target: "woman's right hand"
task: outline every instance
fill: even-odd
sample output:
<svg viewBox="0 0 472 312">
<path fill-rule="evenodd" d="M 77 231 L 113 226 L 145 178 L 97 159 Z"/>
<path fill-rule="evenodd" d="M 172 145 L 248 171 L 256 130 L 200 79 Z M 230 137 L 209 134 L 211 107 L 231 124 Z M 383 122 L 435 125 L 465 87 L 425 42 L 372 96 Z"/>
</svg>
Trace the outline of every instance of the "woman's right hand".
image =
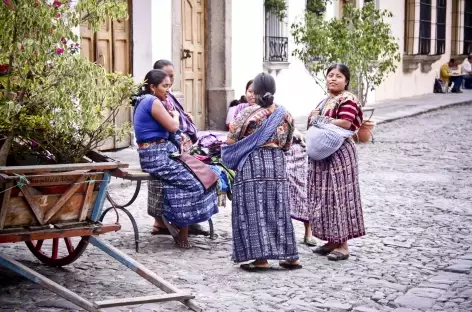
<svg viewBox="0 0 472 312">
<path fill-rule="evenodd" d="M 317 109 L 313 110 L 310 114 L 310 118 L 317 116 L 319 116 L 321 112 L 320 109 Z"/>
<path fill-rule="evenodd" d="M 310 114 L 308 119 L 308 123 L 311 124 L 314 118 L 314 117 L 319 116 L 321 112 L 320 109 L 317 109 L 313 110 Z"/>
</svg>

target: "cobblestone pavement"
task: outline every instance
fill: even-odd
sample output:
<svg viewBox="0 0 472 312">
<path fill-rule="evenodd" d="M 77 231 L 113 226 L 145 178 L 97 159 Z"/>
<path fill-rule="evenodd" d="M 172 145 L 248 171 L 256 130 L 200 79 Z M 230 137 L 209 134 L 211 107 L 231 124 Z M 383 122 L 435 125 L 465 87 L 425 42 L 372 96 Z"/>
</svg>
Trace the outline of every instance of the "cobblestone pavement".
<svg viewBox="0 0 472 312">
<path fill-rule="evenodd" d="M 146 214 L 146 187 L 131 210 L 138 220 L 141 236 L 141 253 L 135 254 L 131 225 L 122 217 L 123 229 L 116 233 L 104 235 L 104 239 L 126 252 L 172 283 L 195 294 L 197 303 L 207 311 L 393 311 L 397 312 L 426 311 L 472 311 L 472 203 L 472 159 L 470 135 L 472 131 L 472 105 L 451 108 L 378 126 L 375 130 L 375 144 L 359 145 L 361 184 L 368 236 L 351 241 L 351 259 L 340 263 L 329 262 L 326 258 L 314 255 L 308 247 L 299 246 L 304 269 L 295 271 L 277 270 L 260 273 L 245 273 L 230 261 L 231 244 L 230 207 L 224 208 L 214 219 L 218 238 L 212 241 L 203 237 L 191 238 L 196 248 L 186 251 L 174 249 L 170 237 L 150 235 L 152 221 Z M 154 294 L 159 293 L 155 288 L 95 248 L 91 246 L 76 263 L 61 269 L 49 268 L 39 263 L 22 244 L 0 246 L 0 253 L 6 253 L 81 295 L 92 300 L 114 297 Z M 47 311 L 74 310 L 74 306 L 49 292 L 5 270 L 0 268 L 0 311 Z M 187 311 L 185 307 L 177 303 L 144 305 L 107 311 Z M 113 196 L 122 202 L 131 196 L 132 189 L 128 186 L 113 189 Z M 302 237 L 302 225 L 295 221 L 298 237 Z"/>
</svg>

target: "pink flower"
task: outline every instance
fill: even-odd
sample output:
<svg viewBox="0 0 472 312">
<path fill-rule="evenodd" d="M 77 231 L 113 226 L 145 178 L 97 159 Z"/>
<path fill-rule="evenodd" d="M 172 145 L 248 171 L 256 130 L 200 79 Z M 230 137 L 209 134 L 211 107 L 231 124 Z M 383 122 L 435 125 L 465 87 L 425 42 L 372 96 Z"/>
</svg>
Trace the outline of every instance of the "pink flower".
<svg viewBox="0 0 472 312">
<path fill-rule="evenodd" d="M 8 72 L 9 68 L 10 67 L 6 64 L 2 64 L 1 66 L 0 64 L 0 73 L 4 73 Z"/>
<path fill-rule="evenodd" d="M 56 51 L 57 54 L 59 55 L 63 54 L 64 50 L 63 48 L 57 48 Z"/>
<path fill-rule="evenodd" d="M 81 45 L 78 43 L 76 43 L 75 46 L 78 47 Z"/>
<path fill-rule="evenodd" d="M 4 4 L 6 5 L 10 5 L 11 4 L 11 0 L 3 0 Z"/>
<path fill-rule="evenodd" d="M 21 44 L 20 49 L 22 51 L 24 51 L 24 46 L 25 45 Z"/>
<path fill-rule="evenodd" d="M 56 18 L 60 19 L 59 18 L 61 17 L 61 14 L 59 12 L 56 16 Z"/>
<path fill-rule="evenodd" d="M 36 51 L 34 51 L 34 56 L 38 57 L 36 56 L 38 56 L 38 52 Z"/>
<path fill-rule="evenodd" d="M 52 4 L 57 10 L 62 4 L 62 2 L 60 1 L 54 0 L 53 4 Z"/>
<path fill-rule="evenodd" d="M 62 36 L 61 41 L 64 45 L 65 44 L 67 43 L 67 39 L 63 37 Z"/>
</svg>

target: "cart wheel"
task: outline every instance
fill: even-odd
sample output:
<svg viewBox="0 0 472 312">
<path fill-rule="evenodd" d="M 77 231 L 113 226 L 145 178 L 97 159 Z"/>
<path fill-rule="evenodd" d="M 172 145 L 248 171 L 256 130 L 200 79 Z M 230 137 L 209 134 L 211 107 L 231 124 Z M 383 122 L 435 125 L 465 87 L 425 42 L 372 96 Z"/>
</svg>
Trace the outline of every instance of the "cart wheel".
<svg viewBox="0 0 472 312">
<path fill-rule="evenodd" d="M 55 238 L 46 240 L 30 241 L 25 242 L 29 250 L 42 262 L 48 265 L 60 267 L 70 264 L 79 258 L 88 246 L 90 236 L 85 236 L 80 238 L 80 240 L 74 248 L 73 238 Z"/>
</svg>

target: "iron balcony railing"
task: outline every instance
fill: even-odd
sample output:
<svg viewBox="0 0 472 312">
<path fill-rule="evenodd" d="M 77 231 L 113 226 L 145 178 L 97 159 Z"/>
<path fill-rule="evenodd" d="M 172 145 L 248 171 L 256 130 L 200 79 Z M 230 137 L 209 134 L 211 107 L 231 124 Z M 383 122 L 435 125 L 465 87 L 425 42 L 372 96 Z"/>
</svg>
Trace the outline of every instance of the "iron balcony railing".
<svg viewBox="0 0 472 312">
<path fill-rule="evenodd" d="M 266 36 L 265 39 L 265 43 L 264 62 L 288 62 L 288 37 L 284 37 Z"/>
</svg>

